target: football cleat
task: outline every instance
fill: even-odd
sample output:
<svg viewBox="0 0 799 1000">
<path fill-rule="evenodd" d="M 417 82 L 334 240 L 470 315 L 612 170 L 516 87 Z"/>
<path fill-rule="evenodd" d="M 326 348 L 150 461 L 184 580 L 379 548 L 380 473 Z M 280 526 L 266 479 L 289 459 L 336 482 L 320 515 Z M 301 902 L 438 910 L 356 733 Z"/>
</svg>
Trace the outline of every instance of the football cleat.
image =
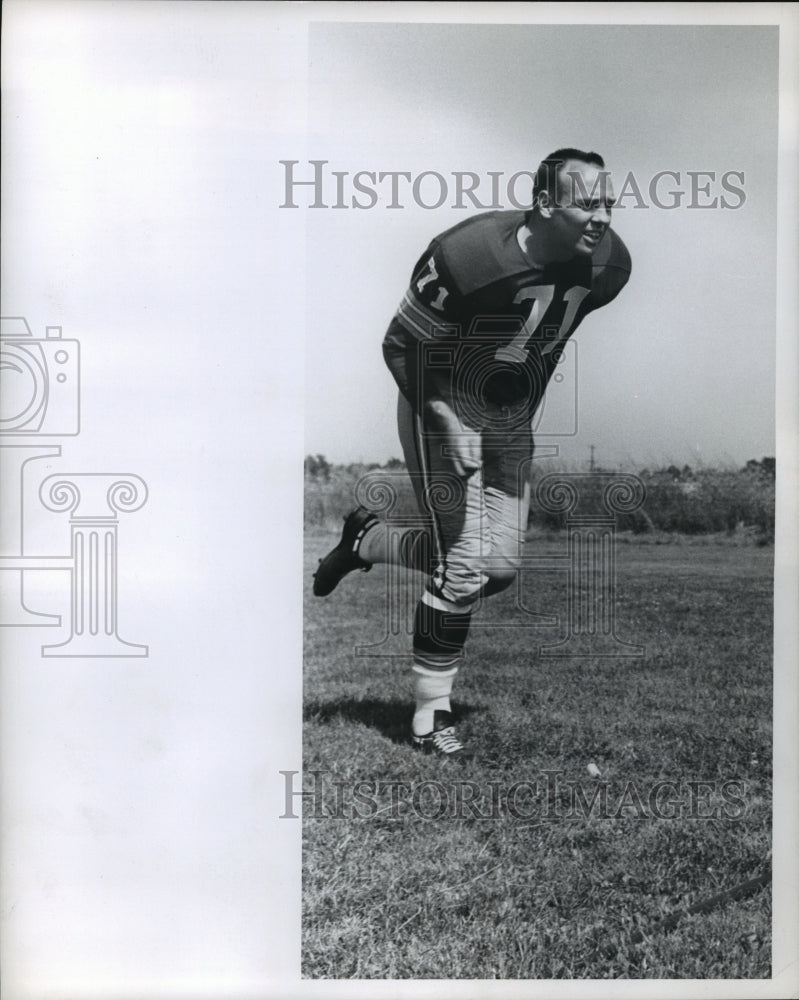
<svg viewBox="0 0 799 1000">
<path fill-rule="evenodd" d="M 359 506 L 344 518 L 344 526 L 339 543 L 325 556 L 319 561 L 319 565 L 314 575 L 313 592 L 315 596 L 325 597 L 332 592 L 344 576 L 357 569 L 368 571 L 372 566 L 358 556 L 358 548 L 365 533 L 378 519 L 374 514 Z"/>
<path fill-rule="evenodd" d="M 462 761 L 472 760 L 473 755 L 461 743 L 456 736 L 452 716 L 449 712 L 438 710 L 434 712 L 434 727 L 431 733 L 420 736 L 412 734 L 412 742 L 414 747 L 427 754 L 434 754 L 440 758 Z"/>
</svg>

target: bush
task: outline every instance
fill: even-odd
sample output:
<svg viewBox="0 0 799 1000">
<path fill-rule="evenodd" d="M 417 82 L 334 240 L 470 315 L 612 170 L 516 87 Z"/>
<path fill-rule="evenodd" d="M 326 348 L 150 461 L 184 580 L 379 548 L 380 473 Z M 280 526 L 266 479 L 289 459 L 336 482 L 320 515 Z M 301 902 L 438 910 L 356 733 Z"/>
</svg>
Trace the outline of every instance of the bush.
<svg viewBox="0 0 799 1000">
<path fill-rule="evenodd" d="M 775 526 L 775 463 L 771 457 L 760 461 L 750 460 L 743 469 L 702 469 L 695 471 L 685 465 L 681 470 L 674 465 L 658 470 L 643 469 L 637 475 L 645 491 L 645 501 L 638 510 L 616 515 L 616 529 L 635 533 L 662 532 L 695 535 L 746 530 L 754 533 L 761 542 L 773 542 Z M 305 526 L 332 528 L 340 525 L 341 518 L 370 492 L 364 488 L 385 481 L 397 495 L 393 513 L 409 514 L 416 509 L 410 479 L 402 474 L 405 465 L 395 457 L 383 465 L 356 463 L 345 466 L 331 464 L 320 454 L 305 459 Z M 580 515 L 604 514 L 603 493 L 613 472 L 597 469 L 594 478 L 584 474 L 580 478 Z M 529 525 L 537 529 L 563 530 L 568 522 L 568 512 L 548 512 L 532 500 Z M 534 466 L 533 495 L 537 482 L 554 470 Z"/>
</svg>

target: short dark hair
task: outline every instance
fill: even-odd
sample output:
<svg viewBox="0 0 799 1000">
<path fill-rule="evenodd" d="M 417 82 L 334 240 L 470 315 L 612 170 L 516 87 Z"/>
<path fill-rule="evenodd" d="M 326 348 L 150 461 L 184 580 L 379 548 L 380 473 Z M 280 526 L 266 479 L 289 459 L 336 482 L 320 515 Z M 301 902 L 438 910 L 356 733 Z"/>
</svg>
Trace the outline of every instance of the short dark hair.
<svg viewBox="0 0 799 1000">
<path fill-rule="evenodd" d="M 553 198 L 557 198 L 557 182 L 559 170 L 566 161 L 575 160 L 596 165 L 601 168 L 606 167 L 603 159 L 597 152 L 587 152 L 576 148 L 566 147 L 555 151 L 542 160 L 538 167 L 534 178 L 533 191 L 533 208 L 527 213 L 526 222 L 530 219 L 533 211 L 538 204 L 540 195 L 545 192 Z"/>
</svg>

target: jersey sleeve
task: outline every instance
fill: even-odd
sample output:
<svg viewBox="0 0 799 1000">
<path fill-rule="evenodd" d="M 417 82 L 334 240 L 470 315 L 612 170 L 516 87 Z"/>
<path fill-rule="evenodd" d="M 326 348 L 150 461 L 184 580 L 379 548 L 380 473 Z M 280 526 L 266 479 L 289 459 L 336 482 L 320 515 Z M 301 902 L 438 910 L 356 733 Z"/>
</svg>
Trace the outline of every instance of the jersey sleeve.
<svg viewBox="0 0 799 1000">
<path fill-rule="evenodd" d="M 419 379 L 418 342 L 394 316 L 384 338 L 382 348 L 385 362 L 401 393 L 411 404 L 414 410 L 417 406 L 419 397 Z"/>
<path fill-rule="evenodd" d="M 434 339 L 438 341 L 457 334 L 457 318 L 461 297 L 447 264 L 442 248 L 434 241 L 419 259 L 414 268 L 409 286 L 390 324 L 383 341 L 384 359 L 401 392 L 414 408 L 420 407 L 422 400 L 446 397 L 447 392 L 444 380 L 427 371 L 423 361 L 422 343 Z"/>
<path fill-rule="evenodd" d="M 416 339 L 428 339 L 446 334 L 456 324 L 461 296 L 447 263 L 444 252 L 440 245 L 433 243 L 421 257 L 414 268 L 409 287 L 397 311 L 397 321 Z"/>
<path fill-rule="evenodd" d="M 621 239 L 613 230 L 608 230 L 608 238 L 603 243 L 595 256 L 593 268 L 592 290 L 589 303 L 589 312 L 612 302 L 629 281 L 632 267 L 629 251 Z"/>
</svg>

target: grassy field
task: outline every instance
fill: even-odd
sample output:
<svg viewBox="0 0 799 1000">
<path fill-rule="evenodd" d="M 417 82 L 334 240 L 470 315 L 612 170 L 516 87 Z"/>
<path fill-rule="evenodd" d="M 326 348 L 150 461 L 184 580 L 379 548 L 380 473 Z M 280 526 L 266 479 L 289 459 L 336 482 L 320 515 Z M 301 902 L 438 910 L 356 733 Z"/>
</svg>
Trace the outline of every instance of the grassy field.
<svg viewBox="0 0 799 1000">
<path fill-rule="evenodd" d="M 349 576 L 327 600 L 310 596 L 310 576 L 318 558 L 337 538 L 321 528 L 307 533 L 304 787 L 315 794 L 306 797 L 303 822 L 303 975 L 310 978 L 490 979 L 495 978 L 757 978 L 770 976 L 770 892 L 772 548 L 716 542 L 658 545 L 620 538 L 617 547 L 617 635 L 646 647 L 643 657 L 542 657 L 538 647 L 558 640 L 558 627 L 537 627 L 525 608 L 566 620 L 566 575 L 555 570 L 524 573 L 520 590 L 493 597 L 477 614 L 453 701 L 460 736 L 478 756 L 466 766 L 420 756 L 406 743 L 410 720 L 410 616 L 423 581 L 413 578 L 403 591 L 396 627 L 388 627 L 384 568 Z M 533 539 L 535 554 L 564 555 L 565 534 Z M 714 897 L 759 875 L 762 882 L 736 898 Z"/>
</svg>

